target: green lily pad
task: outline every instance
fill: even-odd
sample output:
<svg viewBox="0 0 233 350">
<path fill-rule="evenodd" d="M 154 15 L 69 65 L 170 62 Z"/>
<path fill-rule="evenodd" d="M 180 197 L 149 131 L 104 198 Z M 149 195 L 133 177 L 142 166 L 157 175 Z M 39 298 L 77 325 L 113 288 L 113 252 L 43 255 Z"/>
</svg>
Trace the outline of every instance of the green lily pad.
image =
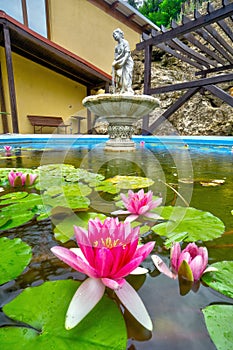
<svg viewBox="0 0 233 350">
<path fill-rule="evenodd" d="M 59 164 L 50 164 L 42 165 L 37 168 L 39 170 L 40 174 L 49 173 L 50 176 L 56 176 L 59 174 L 66 175 L 70 173 L 75 168 L 73 165 L 67 164 L 61 164 L 57 163 Z"/>
<path fill-rule="evenodd" d="M 131 189 L 146 188 L 152 185 L 153 185 L 154 181 L 151 179 L 145 177 L 131 176 L 116 176 L 103 181 L 94 189 L 97 191 L 101 191 L 113 194 L 119 193 L 121 189 Z"/>
<path fill-rule="evenodd" d="M 63 243 L 64 243 L 71 239 L 74 235 L 74 225 L 82 227 L 86 229 L 88 228 L 88 222 L 90 219 L 94 219 L 97 217 L 101 220 L 103 221 L 106 217 L 105 215 L 97 213 L 85 212 L 81 212 L 76 215 L 74 214 L 67 217 L 54 228 L 54 232 L 55 238 Z"/>
<path fill-rule="evenodd" d="M 8 304 L 4 306 L 3 310 L 7 316 L 15 320 L 28 324 L 31 328 L 23 326 L 7 326 L 0 328 L 0 338 L 1 350 L 19 350 L 23 349 L 32 350 L 57 349 L 103 350 L 122 350 L 126 349 L 127 335 L 124 320 L 117 306 L 114 301 L 104 296 L 91 312 L 74 328 L 68 331 L 64 328 L 65 316 L 69 303 L 80 283 L 76 281 L 68 280 L 64 281 L 59 281 L 47 282 L 38 287 L 27 288 L 18 296 Z"/>
<path fill-rule="evenodd" d="M 158 214 L 166 220 L 168 221 L 155 225 L 152 229 L 161 236 L 164 236 L 170 238 L 172 235 L 184 233 L 184 241 L 188 242 L 199 241 L 197 240 L 206 241 L 211 240 L 215 238 L 220 237 L 223 233 L 225 228 L 223 222 L 212 214 L 208 212 L 203 211 L 193 208 L 166 206 L 168 207 L 158 207 L 151 211 Z"/>
<path fill-rule="evenodd" d="M 105 180 L 100 183 L 98 184 L 97 185 L 95 188 L 96 191 L 101 191 L 106 192 L 111 194 L 115 194 L 119 192 L 120 192 L 120 188 L 118 187 L 117 186 L 117 185 L 107 181 L 108 180 Z"/>
<path fill-rule="evenodd" d="M 211 267 L 213 267 L 217 268 L 217 271 L 208 272 L 206 273 L 202 276 L 202 280 L 210 287 L 223 294 L 229 297 L 233 298 L 233 283 L 232 279 L 233 271 L 233 261 L 220 261 L 222 262 L 218 262 L 211 264 Z"/>
<path fill-rule="evenodd" d="M 211 338 L 215 345 L 218 350 L 232 350 L 233 338 L 233 330 L 232 326 L 233 320 L 233 305 L 212 305 L 208 306 L 202 310 L 205 320 L 207 328 Z"/>
<path fill-rule="evenodd" d="M 60 206 L 67 207 L 73 209 L 86 209 L 89 207 L 90 201 L 87 197 L 81 196 L 71 196 L 73 195 L 67 196 L 61 195 L 53 198 L 48 196 L 44 197 L 44 204 L 53 207 Z"/>
<path fill-rule="evenodd" d="M 68 185 L 60 186 L 54 186 L 50 187 L 45 191 L 45 195 L 54 196 L 56 196 L 62 194 L 65 196 L 85 196 L 89 195 L 92 191 L 92 189 L 87 185 L 81 183 L 77 184 L 73 184 L 69 183 Z"/>
<path fill-rule="evenodd" d="M 151 179 L 145 177 L 133 176 L 122 176 L 118 175 L 105 181 L 110 182 L 117 185 L 118 186 L 122 189 L 130 189 L 145 188 L 150 186 L 154 184 L 154 181 Z"/>
<path fill-rule="evenodd" d="M 1 231 L 1 227 L 5 225 L 11 218 L 10 216 L 4 215 L 0 215 L 0 229 Z"/>
<path fill-rule="evenodd" d="M 12 193 L 8 193 L 0 197 L 0 205 L 4 205 L 16 203 L 17 202 L 23 198 L 24 198 L 29 195 L 28 194 L 27 192 L 10 192 Z"/>
<path fill-rule="evenodd" d="M 17 203 L 3 207 L 0 212 L 0 215 L 10 218 L 4 225 L 0 227 L 0 230 L 4 230 L 9 229 L 20 226 L 24 224 L 33 219 L 36 214 L 37 214 L 37 206 L 39 206 L 43 205 L 43 202 L 41 196 L 37 194 L 33 193 L 30 194 L 28 194 L 25 198 L 19 199 Z"/>
<path fill-rule="evenodd" d="M 103 175 L 95 173 L 90 172 L 84 169 L 77 168 L 79 169 L 76 169 L 71 172 L 66 177 L 66 181 L 71 182 L 76 182 L 80 180 L 90 184 L 90 183 L 95 184 L 93 183 L 98 183 L 103 180 L 104 180 L 105 177 Z"/>
<path fill-rule="evenodd" d="M 0 285 L 9 281 L 15 278 L 21 274 L 30 261 L 32 255 L 31 251 L 31 247 L 18 238 L 14 239 L 9 239 L 3 236 L 0 240 L 0 252 L 1 250 L 0 259 L 0 268 L 1 272 L 0 277 Z"/>
</svg>

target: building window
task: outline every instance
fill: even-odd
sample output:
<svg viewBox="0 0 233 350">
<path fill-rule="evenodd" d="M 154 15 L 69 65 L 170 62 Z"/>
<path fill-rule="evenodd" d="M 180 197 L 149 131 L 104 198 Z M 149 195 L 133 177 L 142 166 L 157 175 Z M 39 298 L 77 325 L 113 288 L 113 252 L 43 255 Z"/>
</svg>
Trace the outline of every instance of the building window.
<svg viewBox="0 0 233 350">
<path fill-rule="evenodd" d="M 48 15 L 47 11 L 48 11 L 47 0 L 12 0 L 8 1 L 4 0 L 0 0 L 0 9 L 15 19 L 36 32 L 45 37 L 49 37 L 48 23 L 47 18 L 48 20 Z"/>
</svg>

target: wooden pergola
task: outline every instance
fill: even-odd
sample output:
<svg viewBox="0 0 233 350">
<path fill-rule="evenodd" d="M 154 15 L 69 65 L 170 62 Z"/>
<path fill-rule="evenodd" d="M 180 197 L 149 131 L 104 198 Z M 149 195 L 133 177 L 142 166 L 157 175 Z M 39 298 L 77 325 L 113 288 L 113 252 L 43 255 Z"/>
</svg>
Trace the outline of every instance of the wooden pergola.
<svg viewBox="0 0 233 350">
<path fill-rule="evenodd" d="M 159 31 L 152 30 L 151 35 L 143 34 L 143 41 L 136 45 L 136 50 L 144 50 L 145 55 L 144 72 L 144 93 L 150 95 L 159 94 L 176 91 L 185 91 L 182 96 L 177 99 L 174 104 L 167 109 L 156 121 L 149 125 L 149 117 L 144 117 L 142 129 L 151 134 L 165 119 L 167 119 L 194 95 L 198 92 L 208 91 L 229 105 L 233 107 L 233 97 L 218 86 L 216 85 L 233 81 L 233 12 L 233 3 L 228 0 L 222 0 L 222 7 L 216 10 L 210 2 L 207 6 L 207 14 L 201 15 L 196 9 L 194 12 L 194 19 L 183 16 L 181 26 L 174 21 L 170 30 L 163 28 Z M 157 87 L 151 87 L 151 80 L 152 53 L 153 45 L 185 62 L 197 69 L 195 73 L 197 79 L 186 82 Z"/>
</svg>

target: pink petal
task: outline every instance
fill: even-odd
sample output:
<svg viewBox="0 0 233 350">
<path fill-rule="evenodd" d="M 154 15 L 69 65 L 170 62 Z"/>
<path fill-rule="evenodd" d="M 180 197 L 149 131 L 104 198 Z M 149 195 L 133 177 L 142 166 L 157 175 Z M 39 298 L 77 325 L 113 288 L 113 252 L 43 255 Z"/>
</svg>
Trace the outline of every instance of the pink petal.
<svg viewBox="0 0 233 350">
<path fill-rule="evenodd" d="M 178 260 L 181 253 L 181 248 L 179 243 L 174 243 L 171 249 L 170 255 L 171 263 L 172 268 L 176 271 L 178 271 Z"/>
<path fill-rule="evenodd" d="M 194 280 L 195 281 L 199 280 L 206 266 L 203 265 L 203 258 L 199 255 L 198 254 L 189 264 L 189 265 L 192 271 Z"/>
<path fill-rule="evenodd" d="M 134 317 L 136 320 L 146 328 L 151 331 L 152 331 L 153 327 L 152 322 L 148 313 L 141 299 L 137 293 L 131 285 L 126 281 L 122 287 L 118 290 L 114 291 L 122 303 L 127 309 Z"/>
<path fill-rule="evenodd" d="M 69 249 L 58 246 L 57 246 L 50 248 L 54 255 L 55 255 L 61 260 L 70 266 L 74 269 L 88 275 L 89 276 L 94 278 L 99 277 L 94 269 L 90 266 L 83 260 L 73 252 Z"/>
<path fill-rule="evenodd" d="M 142 259 L 142 261 L 150 254 L 153 249 L 155 245 L 155 243 L 156 242 L 153 241 L 149 242 L 143 245 L 139 246 L 136 252 L 135 253 L 135 257 L 136 257 L 140 256 Z"/>
<path fill-rule="evenodd" d="M 200 254 L 203 258 L 203 263 L 206 267 L 208 263 L 208 251 L 206 247 L 199 247 L 199 256 Z"/>
<path fill-rule="evenodd" d="M 111 270 L 113 265 L 114 265 L 114 261 L 113 256 L 111 252 L 111 249 L 106 248 L 96 249 L 95 266 L 95 268 L 98 273 L 99 277 L 107 277 L 109 274 Z"/>
<path fill-rule="evenodd" d="M 142 257 L 137 257 L 130 261 L 129 263 L 124 266 L 113 275 L 110 276 L 114 279 L 122 278 L 128 275 L 134 270 L 138 267 L 142 260 L 143 260 Z"/>
<path fill-rule="evenodd" d="M 150 208 L 148 204 L 145 205 L 140 207 L 138 211 L 139 216 L 140 215 L 144 215 L 143 214 L 150 210 Z"/>
<path fill-rule="evenodd" d="M 101 280 L 89 278 L 83 282 L 74 295 L 71 301 L 67 311 L 65 323 L 65 327 L 68 331 L 73 328 L 92 310 L 102 297 L 105 291 L 105 287 Z"/>
<path fill-rule="evenodd" d="M 134 275 L 138 275 L 145 274 L 149 271 L 145 268 L 143 268 L 139 266 L 140 267 L 138 267 L 132 271 L 131 272 L 130 274 Z"/>
<path fill-rule="evenodd" d="M 146 213 L 143 215 L 149 218 L 155 219 L 155 220 L 159 219 L 163 219 L 160 215 L 153 213 L 150 212 Z"/>
<path fill-rule="evenodd" d="M 126 281 L 123 279 L 116 280 L 118 281 L 108 278 L 103 278 L 101 279 L 104 285 L 109 288 L 115 290 L 119 289 L 124 283 Z"/>
<path fill-rule="evenodd" d="M 119 215 L 130 214 L 130 212 L 125 210 L 117 210 L 110 213 L 113 215 Z"/>
<path fill-rule="evenodd" d="M 162 202 L 162 198 L 158 198 L 157 200 L 152 201 L 151 209 L 152 209 L 159 206 Z"/>
<path fill-rule="evenodd" d="M 155 266 L 160 272 L 164 274 L 170 278 L 174 279 L 178 276 L 174 274 L 173 274 L 166 264 L 164 262 L 160 257 L 156 255 L 152 255 L 151 257 L 153 262 Z"/>
<path fill-rule="evenodd" d="M 130 215 L 126 218 L 124 222 L 126 223 L 129 222 L 129 223 L 137 219 L 139 215 L 133 214 Z"/>
</svg>

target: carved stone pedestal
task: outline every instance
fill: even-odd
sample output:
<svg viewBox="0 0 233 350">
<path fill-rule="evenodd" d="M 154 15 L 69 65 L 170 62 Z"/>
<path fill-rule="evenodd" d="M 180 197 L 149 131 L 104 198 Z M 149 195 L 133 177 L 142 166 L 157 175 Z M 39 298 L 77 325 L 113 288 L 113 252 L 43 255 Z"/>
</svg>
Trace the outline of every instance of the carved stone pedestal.
<svg viewBox="0 0 233 350">
<path fill-rule="evenodd" d="M 114 123 L 110 123 L 108 127 L 109 140 L 106 142 L 105 146 L 105 150 L 110 151 L 134 151 L 136 148 L 135 144 L 131 139 L 134 129 L 132 125 L 121 125 Z"/>
</svg>

